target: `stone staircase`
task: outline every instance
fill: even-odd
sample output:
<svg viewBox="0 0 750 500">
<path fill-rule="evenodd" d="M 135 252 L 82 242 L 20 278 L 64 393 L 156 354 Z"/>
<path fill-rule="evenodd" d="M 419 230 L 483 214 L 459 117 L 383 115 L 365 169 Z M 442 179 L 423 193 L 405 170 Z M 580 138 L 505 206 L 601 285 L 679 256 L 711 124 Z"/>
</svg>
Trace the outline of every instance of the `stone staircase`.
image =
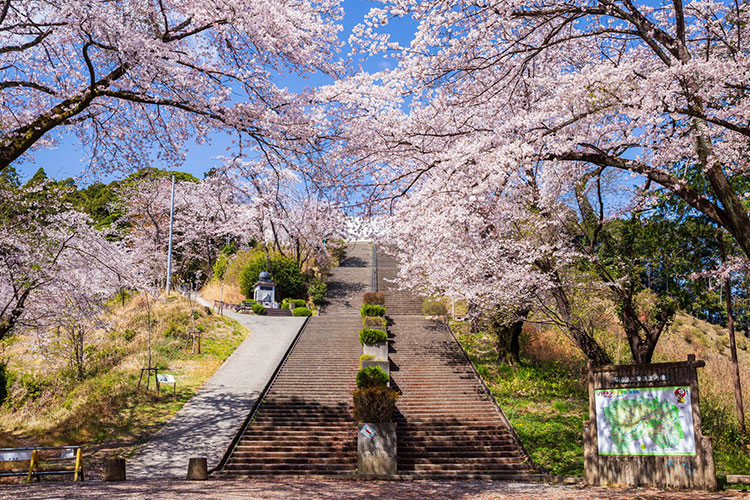
<svg viewBox="0 0 750 500">
<path fill-rule="evenodd" d="M 357 333 L 361 326 L 361 318 L 358 311 L 362 293 L 369 290 L 371 271 L 371 246 L 363 244 L 351 244 L 343 265 L 333 270 L 329 285 L 330 304 L 326 307 L 324 315 L 310 318 L 252 420 L 243 433 L 222 471 L 229 475 L 236 476 L 330 475 L 355 474 L 357 465 L 356 448 L 356 426 L 351 417 L 351 404 L 359 358 L 362 352 Z"/>
<path fill-rule="evenodd" d="M 377 272 L 376 291 L 384 294 L 386 298 L 386 303 L 388 314 L 393 316 L 406 315 L 422 315 L 422 298 L 404 290 L 400 290 L 397 284 L 392 283 L 396 276 L 397 264 L 396 258 L 382 250 L 378 250 L 376 254 L 376 266 Z"/>
<path fill-rule="evenodd" d="M 361 349 L 357 334 L 362 325 L 359 310 L 363 293 L 371 289 L 370 244 L 349 244 L 346 261 L 333 271 L 329 284 L 329 303 L 321 316 L 310 318 L 252 420 L 244 430 L 223 471 L 232 476 L 349 475 L 356 473 L 356 426 L 351 417 L 351 402 Z M 437 322 L 425 320 L 421 314 L 421 300 L 387 282 L 395 276 L 397 262 L 392 257 L 378 253 L 377 288 L 384 292 L 390 321 L 390 351 L 392 386 L 402 392 L 395 415 L 398 431 L 398 474 L 415 478 L 513 478 L 534 472 L 531 461 L 501 412 L 487 393 L 461 349 L 445 326 Z"/>
<path fill-rule="evenodd" d="M 398 474 L 426 478 L 460 477 L 465 478 L 511 478 L 536 472 L 530 459 L 505 417 L 478 378 L 472 366 L 446 326 L 438 321 L 424 319 L 421 313 L 421 299 L 406 292 L 397 290 L 388 282 L 396 276 L 397 264 L 395 258 L 377 253 L 378 288 L 385 293 L 387 314 L 391 322 L 390 330 L 391 370 L 392 383 L 402 394 L 397 406 Z"/>
</svg>

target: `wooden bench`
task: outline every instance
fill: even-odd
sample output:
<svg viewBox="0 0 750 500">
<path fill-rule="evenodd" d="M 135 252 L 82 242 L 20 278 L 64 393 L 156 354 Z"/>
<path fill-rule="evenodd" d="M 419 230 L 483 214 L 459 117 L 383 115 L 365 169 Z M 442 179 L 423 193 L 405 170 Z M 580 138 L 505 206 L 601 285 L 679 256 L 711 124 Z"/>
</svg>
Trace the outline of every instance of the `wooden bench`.
<svg viewBox="0 0 750 500">
<path fill-rule="evenodd" d="M 83 469 L 82 452 L 80 446 L 62 446 L 58 447 L 0 448 L 0 463 L 28 462 L 28 468 L 4 469 L 0 470 L 0 477 L 26 476 L 29 483 L 34 476 L 38 481 L 42 475 L 61 475 L 72 474 L 75 481 L 83 480 Z M 63 468 L 63 464 L 71 460 L 75 461 L 73 468 Z M 42 463 L 46 466 L 40 469 Z"/>
</svg>

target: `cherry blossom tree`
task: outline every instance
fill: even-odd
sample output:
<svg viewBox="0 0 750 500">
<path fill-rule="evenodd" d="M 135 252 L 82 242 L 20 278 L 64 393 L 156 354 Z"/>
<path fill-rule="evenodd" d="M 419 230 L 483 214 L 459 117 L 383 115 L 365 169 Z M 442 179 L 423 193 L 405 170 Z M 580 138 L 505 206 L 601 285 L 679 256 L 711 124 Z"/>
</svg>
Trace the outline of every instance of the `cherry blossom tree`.
<svg viewBox="0 0 750 500">
<path fill-rule="evenodd" d="M 65 129 L 77 134 L 87 149 L 93 168 L 135 168 L 149 164 L 156 150 L 161 162 L 174 166 L 184 157 L 183 145 L 189 140 L 205 141 L 208 132 L 217 128 L 238 131 L 243 145 L 252 146 L 278 161 L 293 155 L 298 143 L 304 143 L 316 127 L 301 113 L 310 98 L 292 93 L 274 83 L 276 76 L 314 72 L 337 73 L 331 57 L 338 44 L 336 20 L 342 15 L 337 0 L 263 2 L 254 0 L 65 0 L 0 0 L 0 172 L 34 148 L 46 146 Z"/>
<path fill-rule="evenodd" d="M 125 277 L 128 259 L 119 244 L 108 240 L 103 233 L 92 227 L 90 219 L 86 215 L 71 209 L 55 189 L 42 185 L 27 189 L 3 187 L 0 191 L 0 204 L 3 208 L 0 227 L 0 340 L 22 329 L 44 329 L 64 316 L 80 318 L 94 316 L 94 304 L 102 301 L 115 292 Z"/>
<path fill-rule="evenodd" d="M 430 254 L 417 259 L 423 270 L 447 265 L 439 281 L 446 284 L 451 255 L 473 255 L 477 260 L 455 268 L 455 275 L 466 274 L 465 287 L 486 298 L 518 293 L 508 299 L 522 306 L 527 291 L 547 291 L 554 315 L 565 316 L 564 297 L 553 281 L 571 278 L 563 272 L 572 262 L 593 259 L 596 280 L 628 302 L 625 277 L 604 278 L 596 259 L 569 231 L 571 219 L 583 230 L 577 232 L 596 244 L 604 213 L 592 219 L 583 198 L 596 196 L 595 179 L 618 172 L 634 176 L 640 188 L 628 193 L 626 177 L 620 177 L 621 192 L 615 194 L 629 210 L 646 205 L 650 189 L 661 189 L 677 197 L 730 233 L 750 256 L 750 222 L 740 181 L 748 175 L 747 8 L 742 4 L 676 1 L 655 7 L 626 1 L 538 2 L 531 0 L 427 2 L 386 0 L 369 14 L 350 40 L 363 53 L 392 57 L 396 67 L 373 74 L 361 72 L 320 91 L 337 104 L 329 108 L 345 138 L 335 151 L 342 164 L 357 166 L 357 188 L 366 177 L 374 197 L 388 202 L 385 208 L 396 211 L 406 228 L 398 234 L 416 230 L 416 219 L 429 221 L 441 214 L 434 235 L 413 235 Z M 633 325 L 643 343 L 633 336 L 634 357 L 645 360 L 668 320 L 669 307 L 655 325 Z M 415 30 L 409 45 L 392 41 L 385 27 L 395 20 Z M 540 254 L 555 257 L 540 269 Z"/>
</svg>

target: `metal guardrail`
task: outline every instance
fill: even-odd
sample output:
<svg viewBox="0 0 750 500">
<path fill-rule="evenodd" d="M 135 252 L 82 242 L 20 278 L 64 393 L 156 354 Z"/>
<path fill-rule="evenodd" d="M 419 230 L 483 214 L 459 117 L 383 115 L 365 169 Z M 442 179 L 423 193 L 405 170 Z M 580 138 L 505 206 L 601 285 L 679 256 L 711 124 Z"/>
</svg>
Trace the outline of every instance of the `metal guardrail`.
<svg viewBox="0 0 750 500">
<path fill-rule="evenodd" d="M 30 482 L 32 477 L 39 479 L 39 476 L 46 475 L 63 475 L 70 474 L 74 476 L 74 481 L 83 480 L 83 460 L 81 447 L 77 445 L 69 446 L 26 447 L 14 448 L 0 448 L 0 462 L 29 462 L 28 470 L 20 471 L 0 471 L 0 477 L 27 476 L 27 482 Z M 39 464 L 42 460 L 55 462 L 63 460 L 75 460 L 75 464 L 73 469 L 46 469 L 38 470 Z M 59 456 L 49 456 L 41 457 L 39 451 L 51 451 L 49 450 L 60 451 Z"/>
<path fill-rule="evenodd" d="M 211 474 L 217 471 L 221 471 L 226 465 L 242 438 L 242 437 L 259 410 L 265 398 L 281 370 L 286 363 L 309 321 L 309 317 L 306 317 L 303 324 L 272 375 L 261 394 L 255 402 L 250 412 L 228 447 L 218 465 L 207 472 Z"/>
</svg>

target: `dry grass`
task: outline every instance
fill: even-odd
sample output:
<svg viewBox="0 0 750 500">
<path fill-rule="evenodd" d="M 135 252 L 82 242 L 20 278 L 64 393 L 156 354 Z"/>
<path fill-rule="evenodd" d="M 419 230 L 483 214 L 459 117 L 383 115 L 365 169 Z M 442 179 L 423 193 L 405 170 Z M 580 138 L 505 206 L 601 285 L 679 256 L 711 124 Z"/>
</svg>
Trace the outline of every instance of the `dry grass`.
<svg viewBox="0 0 750 500">
<path fill-rule="evenodd" d="M 200 293 L 202 297 L 212 303 L 219 300 L 223 297 L 224 302 L 236 304 L 247 298 L 241 293 L 239 285 L 235 282 L 231 282 L 227 281 L 224 285 L 222 294 L 222 286 L 220 281 L 212 280 L 204 286 Z"/>
<path fill-rule="evenodd" d="M 151 391 L 137 390 L 139 370 L 146 365 L 148 340 L 145 298 L 139 296 L 128 301 L 125 307 L 115 306 L 107 319 L 112 328 L 91 333 L 87 346 L 88 358 L 86 376 L 80 380 L 72 375 L 64 358 L 52 348 L 54 343 L 42 335 L 21 337 L 5 349 L 11 381 L 9 396 L 0 409 L 0 446 L 82 444 L 90 463 L 93 454 L 95 465 L 111 454 L 129 455 L 179 409 L 212 374 L 247 335 L 247 330 L 228 318 L 214 317 L 204 308 L 196 306 L 196 327 L 202 331 L 202 354 L 192 354 L 184 350 L 186 332 L 192 329 L 191 310 L 187 300 L 177 296 L 170 297 L 166 302 L 152 301 L 152 366 L 159 366 L 160 372 L 173 374 L 177 381 L 177 392 L 163 391 L 157 395 L 151 379 Z M 44 352 L 39 348 L 47 342 Z"/>
</svg>

